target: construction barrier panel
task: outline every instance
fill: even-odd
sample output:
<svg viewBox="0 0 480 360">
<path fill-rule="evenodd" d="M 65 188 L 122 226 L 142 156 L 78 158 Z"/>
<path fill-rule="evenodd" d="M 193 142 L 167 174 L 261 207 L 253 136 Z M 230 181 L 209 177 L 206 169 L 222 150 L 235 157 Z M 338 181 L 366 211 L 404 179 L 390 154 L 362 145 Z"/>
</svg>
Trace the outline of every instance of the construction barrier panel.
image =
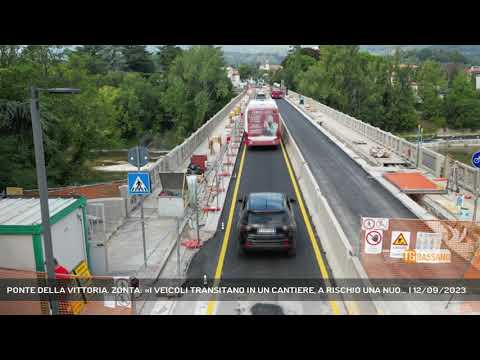
<svg viewBox="0 0 480 360">
<path fill-rule="evenodd" d="M 428 220 L 412 219 L 388 219 L 362 218 L 362 228 L 360 232 L 361 248 L 361 261 L 367 273 L 370 278 L 427 279 L 464 279 L 466 274 L 471 278 L 480 279 L 480 260 L 478 255 L 480 247 L 480 225 L 470 221 Z"/>
</svg>

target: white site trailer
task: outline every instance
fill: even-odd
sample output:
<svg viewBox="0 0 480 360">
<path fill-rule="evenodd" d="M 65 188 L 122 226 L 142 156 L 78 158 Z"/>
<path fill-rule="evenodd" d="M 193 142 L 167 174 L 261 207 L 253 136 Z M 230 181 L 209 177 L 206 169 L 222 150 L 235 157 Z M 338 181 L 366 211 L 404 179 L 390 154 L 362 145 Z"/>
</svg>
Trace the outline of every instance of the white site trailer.
<svg viewBox="0 0 480 360">
<path fill-rule="evenodd" d="M 20 270 L 46 272 L 44 246 L 42 234 L 40 203 L 39 198 L 8 198 L 0 200 L 0 268 L 4 268 Z M 54 256 L 60 264 L 70 271 L 82 261 L 86 261 L 89 266 L 87 246 L 88 226 L 86 219 L 86 198 L 50 198 L 49 203 L 51 230 Z"/>
</svg>

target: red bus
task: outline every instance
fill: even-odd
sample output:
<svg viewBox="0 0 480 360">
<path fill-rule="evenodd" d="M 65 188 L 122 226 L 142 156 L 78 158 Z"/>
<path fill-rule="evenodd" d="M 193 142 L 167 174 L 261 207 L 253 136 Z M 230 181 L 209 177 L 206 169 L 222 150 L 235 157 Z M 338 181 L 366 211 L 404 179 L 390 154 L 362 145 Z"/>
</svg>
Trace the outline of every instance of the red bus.
<svg viewBox="0 0 480 360">
<path fill-rule="evenodd" d="M 245 143 L 247 147 L 258 146 L 275 146 L 280 144 L 281 130 L 282 132 L 279 112 L 275 101 L 270 99 L 270 100 L 251 100 L 246 110 L 245 123 Z"/>
</svg>

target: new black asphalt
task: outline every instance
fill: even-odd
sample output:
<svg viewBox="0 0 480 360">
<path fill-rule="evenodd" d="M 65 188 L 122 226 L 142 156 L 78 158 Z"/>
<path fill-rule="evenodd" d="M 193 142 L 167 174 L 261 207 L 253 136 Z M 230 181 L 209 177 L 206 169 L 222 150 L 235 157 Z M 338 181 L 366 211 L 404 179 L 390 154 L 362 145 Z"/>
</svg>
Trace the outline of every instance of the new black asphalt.
<svg viewBox="0 0 480 360">
<path fill-rule="evenodd" d="M 281 115 L 309 166 L 322 192 L 325 196 L 350 242 L 353 246 L 358 244 L 361 217 L 408 218 L 417 218 L 414 214 L 363 169 L 342 150 L 290 104 L 285 99 L 277 100 L 277 102 Z"/>
<path fill-rule="evenodd" d="M 305 221 L 302 217 L 298 203 L 292 204 L 297 225 L 297 256 L 290 258 L 285 253 L 265 252 L 255 253 L 244 256 L 239 255 L 237 250 L 238 232 L 237 226 L 240 204 L 236 201 L 231 233 L 223 266 L 222 279 L 313 279 L 319 279 L 321 275 L 305 225 Z M 241 178 L 234 181 L 240 181 L 238 198 L 253 192 L 282 192 L 293 198 L 296 198 L 281 147 L 273 148 L 257 148 L 247 149 Z M 204 247 L 195 255 L 188 272 L 188 279 L 200 279 L 205 274 L 209 279 L 213 278 L 218 263 L 221 246 L 224 239 L 225 230 L 221 230 L 221 223 L 224 222 L 226 229 L 229 210 L 232 205 L 232 199 L 235 182 L 231 181 L 229 188 L 226 202 L 222 214 L 219 227 L 214 237 L 205 243 Z M 234 171 L 238 175 L 241 153 L 240 151 Z"/>
</svg>

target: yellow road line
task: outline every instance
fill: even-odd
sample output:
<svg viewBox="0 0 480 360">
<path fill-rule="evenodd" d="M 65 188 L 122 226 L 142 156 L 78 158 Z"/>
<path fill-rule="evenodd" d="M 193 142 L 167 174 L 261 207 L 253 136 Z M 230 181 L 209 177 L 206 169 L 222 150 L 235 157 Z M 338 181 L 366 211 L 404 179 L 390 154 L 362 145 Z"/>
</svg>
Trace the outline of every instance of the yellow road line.
<svg viewBox="0 0 480 360">
<path fill-rule="evenodd" d="M 290 164 L 282 140 L 281 145 L 282 151 L 287 167 L 292 183 L 296 196 L 305 224 L 315 255 L 322 276 L 327 282 L 329 278 L 328 272 L 317 242 L 309 219 L 298 186 Z M 339 315 L 340 311 L 336 301 L 330 299 L 330 304 L 332 311 L 335 315 Z"/>
<path fill-rule="evenodd" d="M 229 213 L 223 241 L 216 270 L 214 277 L 214 286 L 218 286 L 219 282 L 221 278 L 222 271 L 231 231 L 233 219 L 237 201 L 238 191 L 243 170 L 244 160 L 246 152 L 246 146 L 244 146 L 237 176 Z M 216 297 L 214 297 L 208 302 L 207 313 L 208 315 L 212 315 L 214 313 L 216 302 Z"/>
</svg>

